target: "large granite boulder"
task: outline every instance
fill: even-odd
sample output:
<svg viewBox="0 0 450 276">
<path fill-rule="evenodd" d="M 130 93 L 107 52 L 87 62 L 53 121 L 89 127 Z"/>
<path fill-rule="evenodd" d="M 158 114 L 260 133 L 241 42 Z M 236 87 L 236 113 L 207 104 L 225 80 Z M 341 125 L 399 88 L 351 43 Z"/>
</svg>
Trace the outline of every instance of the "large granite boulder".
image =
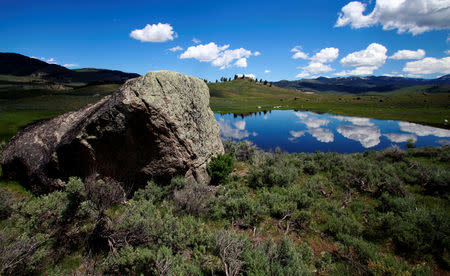
<svg viewBox="0 0 450 276">
<path fill-rule="evenodd" d="M 49 120 L 30 125 L 12 139 L 5 147 L 1 159 L 4 176 L 11 179 L 17 179 L 37 193 L 45 193 L 62 187 L 69 176 L 90 177 L 97 175 L 114 179 L 122 183 L 127 191 L 131 191 L 143 186 L 148 180 L 167 181 L 174 176 L 181 175 L 199 182 L 209 182 L 206 165 L 212 156 L 223 152 L 218 125 L 209 106 L 209 91 L 207 85 L 200 79 L 169 71 L 156 71 L 128 81 L 114 94 L 74 112 L 70 112 Z"/>
</svg>

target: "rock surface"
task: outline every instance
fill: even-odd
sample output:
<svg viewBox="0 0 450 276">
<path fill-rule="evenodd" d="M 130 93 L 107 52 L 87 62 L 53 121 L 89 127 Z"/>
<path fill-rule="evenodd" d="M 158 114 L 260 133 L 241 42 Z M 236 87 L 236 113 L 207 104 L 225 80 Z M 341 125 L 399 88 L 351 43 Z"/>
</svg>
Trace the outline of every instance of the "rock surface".
<svg viewBox="0 0 450 276">
<path fill-rule="evenodd" d="M 3 152 L 1 161 L 4 176 L 11 179 L 17 179 L 37 193 L 45 193 L 62 187 L 69 176 L 91 177 L 98 174 L 102 177 L 109 177 L 121 182 L 126 190 L 131 191 L 143 186 L 148 180 L 167 181 L 178 174 L 202 182 L 209 182 L 206 165 L 212 156 L 223 152 L 218 125 L 209 106 L 209 91 L 205 83 L 200 79 L 169 71 L 156 71 L 128 81 L 114 94 L 74 112 L 70 112 L 49 120 L 30 125 L 12 139 L 6 146 Z"/>
</svg>

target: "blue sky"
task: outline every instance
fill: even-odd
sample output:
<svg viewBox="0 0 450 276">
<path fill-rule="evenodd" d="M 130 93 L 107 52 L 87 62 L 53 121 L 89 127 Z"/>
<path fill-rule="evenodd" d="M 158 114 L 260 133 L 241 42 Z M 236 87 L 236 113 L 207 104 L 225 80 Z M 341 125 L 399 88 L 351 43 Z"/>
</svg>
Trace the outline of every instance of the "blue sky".
<svg viewBox="0 0 450 276">
<path fill-rule="evenodd" d="M 142 74 L 154 70 L 172 70 L 210 80 L 214 80 L 224 76 L 231 77 L 235 74 L 252 74 L 259 78 L 270 80 L 309 78 L 319 76 L 333 77 L 355 75 L 391 75 L 432 78 L 450 73 L 450 38 L 450 0 L 379 0 L 350 2 L 341 0 L 289 1 L 127 1 L 43 0 L 39 1 L 9 0 L 0 0 L 0 51 L 20 53 L 75 68 L 90 67 L 114 69 Z M 184 49 L 172 52 L 168 49 L 178 47 Z"/>
</svg>

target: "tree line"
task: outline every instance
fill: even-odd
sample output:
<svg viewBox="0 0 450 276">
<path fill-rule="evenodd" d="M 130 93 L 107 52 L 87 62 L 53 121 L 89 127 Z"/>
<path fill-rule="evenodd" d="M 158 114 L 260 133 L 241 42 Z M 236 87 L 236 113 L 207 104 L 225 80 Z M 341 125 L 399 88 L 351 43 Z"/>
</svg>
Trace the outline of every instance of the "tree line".
<svg viewBox="0 0 450 276">
<path fill-rule="evenodd" d="M 270 87 L 272 87 L 273 83 L 266 80 L 260 79 L 259 80 L 256 78 L 254 79 L 250 77 L 245 76 L 245 74 L 243 74 L 240 76 L 237 74 L 235 74 L 233 79 L 232 78 L 222 77 L 219 79 L 217 79 L 216 78 L 215 83 L 219 83 L 230 82 L 233 80 L 241 79 L 247 79 L 253 82 L 258 83 L 265 85 L 267 85 Z M 205 83 L 214 83 L 206 79 L 203 79 Z"/>
</svg>

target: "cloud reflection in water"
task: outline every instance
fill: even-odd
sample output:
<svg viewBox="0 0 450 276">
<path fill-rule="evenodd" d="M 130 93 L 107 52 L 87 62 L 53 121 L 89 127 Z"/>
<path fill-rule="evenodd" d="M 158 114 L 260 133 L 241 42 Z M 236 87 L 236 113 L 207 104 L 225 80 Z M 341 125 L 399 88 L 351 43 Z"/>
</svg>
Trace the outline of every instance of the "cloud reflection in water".
<svg viewBox="0 0 450 276">
<path fill-rule="evenodd" d="M 235 128 L 231 125 L 229 120 L 225 121 L 222 117 L 218 120 L 219 128 L 221 133 L 224 138 L 233 138 L 239 140 L 246 138 L 250 136 L 255 136 L 259 135 L 255 132 L 250 132 L 244 128 L 247 126 L 244 120 L 234 122 L 234 124 Z"/>
<path fill-rule="evenodd" d="M 416 134 L 418 136 L 427 136 L 432 135 L 443 138 L 444 137 L 450 137 L 450 130 L 437 128 L 426 126 L 421 125 L 413 123 L 405 122 L 398 122 L 398 124 L 401 130 L 405 132 L 408 132 Z"/>
<path fill-rule="evenodd" d="M 341 125 L 337 128 L 337 132 L 347 138 L 352 140 L 359 141 L 364 148 L 368 148 L 376 146 L 380 143 L 380 139 L 381 134 L 379 129 L 375 126 L 369 126 L 347 125 Z"/>
</svg>

